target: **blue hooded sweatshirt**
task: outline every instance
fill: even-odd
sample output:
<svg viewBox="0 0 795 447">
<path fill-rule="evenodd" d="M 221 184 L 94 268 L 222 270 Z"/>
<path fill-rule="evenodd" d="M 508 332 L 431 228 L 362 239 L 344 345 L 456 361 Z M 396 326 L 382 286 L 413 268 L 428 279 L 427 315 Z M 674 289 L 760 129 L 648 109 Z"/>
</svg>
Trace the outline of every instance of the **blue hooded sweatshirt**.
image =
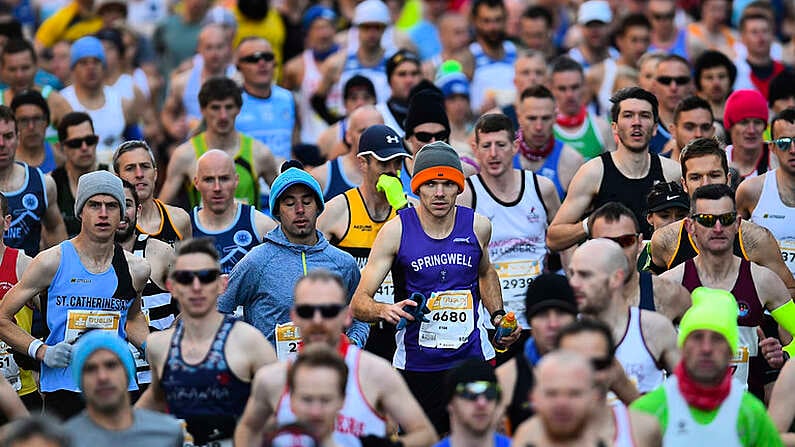
<svg viewBox="0 0 795 447">
<path fill-rule="evenodd" d="M 277 324 L 282 324 L 290 321 L 289 312 L 293 305 L 293 289 L 298 280 L 308 271 L 321 268 L 339 274 L 347 288 L 348 303 L 360 280 L 360 272 L 354 258 L 349 254 L 331 245 L 318 230 L 318 242 L 311 246 L 295 244 L 289 241 L 279 226 L 266 234 L 263 243 L 255 247 L 239 261 L 230 273 L 227 290 L 219 297 L 217 307 L 221 313 L 232 313 L 239 306 L 243 306 L 244 314 L 244 321 L 254 326 L 262 332 L 271 343 L 275 345 L 274 329 Z M 348 329 L 347 334 L 351 341 L 358 346 L 364 346 L 369 334 L 369 325 L 354 319 L 353 325 Z"/>
</svg>

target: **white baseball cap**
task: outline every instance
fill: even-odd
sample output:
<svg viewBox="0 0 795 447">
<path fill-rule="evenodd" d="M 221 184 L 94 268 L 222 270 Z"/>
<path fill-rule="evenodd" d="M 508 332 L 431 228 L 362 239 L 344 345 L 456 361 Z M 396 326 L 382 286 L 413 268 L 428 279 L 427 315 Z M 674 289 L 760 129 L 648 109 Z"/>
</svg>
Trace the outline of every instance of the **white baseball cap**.
<svg viewBox="0 0 795 447">
<path fill-rule="evenodd" d="M 589 0 L 580 5 L 577 16 L 577 22 L 584 25 L 590 22 L 597 21 L 605 23 L 610 23 L 612 20 L 612 12 L 607 1 L 603 0 Z"/>
<path fill-rule="evenodd" d="M 387 26 L 391 24 L 391 19 L 388 7 L 386 5 L 382 0 L 364 0 L 356 6 L 353 22 L 353 25 L 356 26 L 367 23 L 379 23 Z"/>
</svg>

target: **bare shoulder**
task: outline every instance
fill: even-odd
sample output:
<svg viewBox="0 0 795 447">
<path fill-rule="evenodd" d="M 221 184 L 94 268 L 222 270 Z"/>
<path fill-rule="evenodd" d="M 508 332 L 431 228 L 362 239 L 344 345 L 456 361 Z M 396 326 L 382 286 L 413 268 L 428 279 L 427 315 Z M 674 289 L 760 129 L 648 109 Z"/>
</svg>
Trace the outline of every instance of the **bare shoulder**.
<svg viewBox="0 0 795 447">
<path fill-rule="evenodd" d="M 772 171 L 759 176 L 754 177 L 743 180 L 738 187 L 736 193 L 737 200 L 740 201 L 741 197 L 746 200 L 751 200 L 755 205 L 761 195 L 765 180 L 772 172 Z"/>
<path fill-rule="evenodd" d="M 653 276 L 654 295 L 661 294 L 668 296 L 673 295 L 679 291 L 684 270 L 684 262 L 657 276 Z"/>
<path fill-rule="evenodd" d="M 174 224 L 178 226 L 182 225 L 186 222 L 190 225 L 190 216 L 183 208 L 171 205 L 164 204 L 167 212 Z"/>
<path fill-rule="evenodd" d="M 154 257 L 159 260 L 162 259 L 166 259 L 167 261 L 174 256 L 174 248 L 169 244 L 158 239 L 150 238 L 147 239 L 146 251 L 148 259 Z"/>
<path fill-rule="evenodd" d="M 30 262 L 28 270 L 29 270 L 38 277 L 45 277 L 52 278 L 60 266 L 61 260 L 61 244 L 49 248 L 41 252 Z"/>
<path fill-rule="evenodd" d="M 125 257 L 129 266 L 131 275 L 133 276 L 133 281 L 135 282 L 143 280 L 148 280 L 151 272 L 150 264 L 148 260 L 129 252 L 125 252 Z"/>
<path fill-rule="evenodd" d="M 260 368 L 256 373 L 252 382 L 252 386 L 264 391 L 266 395 L 276 397 L 275 401 L 280 397 L 285 388 L 286 382 L 288 363 L 281 361 L 269 364 Z"/>
<path fill-rule="evenodd" d="M 172 154 L 169 166 L 176 162 L 183 163 L 182 170 L 187 170 L 188 166 L 184 166 L 184 163 L 193 164 L 196 160 L 196 151 L 193 144 L 190 139 L 175 148 Z"/>
<path fill-rule="evenodd" d="M 156 331 L 149 334 L 146 339 L 147 347 L 147 357 L 159 361 L 164 362 L 164 361 L 169 349 L 171 340 L 173 336 L 175 329 L 171 328 L 161 331 Z"/>
<path fill-rule="evenodd" d="M 488 218 L 478 213 L 474 213 L 474 218 L 473 229 L 476 235 L 481 242 L 490 240 L 491 235 L 492 231 L 492 227 L 491 223 Z"/>
<path fill-rule="evenodd" d="M 682 178 L 681 168 L 680 164 L 666 157 L 659 157 L 660 159 L 664 177 L 669 182 L 677 182 Z"/>
<path fill-rule="evenodd" d="M 574 166 L 580 166 L 585 163 L 584 157 L 575 149 L 566 143 L 563 147 L 561 154 L 561 161 Z"/>
<path fill-rule="evenodd" d="M 651 251 L 653 260 L 659 265 L 667 265 L 667 264 L 674 252 L 678 238 L 684 224 L 684 221 L 676 221 L 656 230 L 652 235 L 651 242 Z"/>
<path fill-rule="evenodd" d="M 750 258 L 754 255 L 750 252 L 756 248 L 760 248 L 770 244 L 777 245 L 774 236 L 767 228 L 745 219 L 741 221 L 741 226 L 742 242 Z"/>
<path fill-rule="evenodd" d="M 192 70 L 185 70 L 183 71 L 175 72 L 171 77 L 171 90 L 170 88 L 171 95 L 177 95 L 181 96 L 184 91 L 190 75 Z"/>
<path fill-rule="evenodd" d="M 230 335 L 233 341 L 228 345 L 232 346 L 236 346 L 243 350 L 258 349 L 262 346 L 268 344 L 267 340 L 259 330 L 247 323 L 242 321 L 236 321 L 232 328 Z"/>
</svg>

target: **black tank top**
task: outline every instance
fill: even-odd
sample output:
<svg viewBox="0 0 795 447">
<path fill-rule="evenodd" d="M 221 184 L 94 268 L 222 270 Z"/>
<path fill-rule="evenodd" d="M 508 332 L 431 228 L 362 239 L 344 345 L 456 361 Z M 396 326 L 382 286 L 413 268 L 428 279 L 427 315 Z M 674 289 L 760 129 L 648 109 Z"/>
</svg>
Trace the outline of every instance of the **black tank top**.
<svg viewBox="0 0 795 447">
<path fill-rule="evenodd" d="M 514 434 L 519 425 L 534 415 L 529 400 L 529 394 L 533 387 L 534 383 L 533 374 L 529 361 L 522 351 L 515 356 L 516 370 L 516 381 L 512 398 L 507 410 L 507 415 Z"/>
<path fill-rule="evenodd" d="M 621 203 L 633 211 L 639 223 L 644 239 L 650 239 L 653 229 L 646 219 L 646 197 L 651 188 L 656 182 L 666 182 L 663 172 L 659 156 L 655 154 L 650 154 L 650 161 L 649 172 L 645 177 L 638 179 L 630 179 L 623 175 L 614 164 L 610 151 L 600 155 L 604 168 L 603 177 L 597 194 L 593 203 L 595 209 L 609 202 L 613 201 Z"/>
<path fill-rule="evenodd" d="M 158 199 L 154 199 L 154 202 L 161 216 L 161 227 L 157 233 L 148 233 L 152 238 L 160 240 L 167 243 L 173 247 L 177 240 L 181 240 L 187 235 L 181 235 L 174 225 L 164 203 Z M 136 231 L 139 233 L 147 233 L 142 230 L 140 226 L 136 226 Z"/>
</svg>

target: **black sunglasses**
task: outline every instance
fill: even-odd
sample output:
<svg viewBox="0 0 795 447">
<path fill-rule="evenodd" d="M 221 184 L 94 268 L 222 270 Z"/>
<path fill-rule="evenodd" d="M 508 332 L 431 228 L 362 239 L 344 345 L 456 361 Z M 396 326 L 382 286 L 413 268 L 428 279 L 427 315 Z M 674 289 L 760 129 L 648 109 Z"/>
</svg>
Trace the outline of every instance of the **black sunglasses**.
<svg viewBox="0 0 795 447">
<path fill-rule="evenodd" d="M 247 63 L 257 63 L 262 60 L 262 61 L 269 62 L 274 61 L 275 57 L 274 53 L 270 52 L 257 52 L 247 56 L 240 57 L 240 62 Z"/>
<path fill-rule="evenodd" d="M 81 148 L 84 142 L 88 146 L 92 146 L 97 144 L 100 138 L 96 135 L 86 135 L 88 136 L 78 138 L 74 138 L 66 140 L 62 143 L 68 148 L 77 149 Z"/>
<path fill-rule="evenodd" d="M 311 305 L 308 304 L 296 305 L 294 309 L 299 318 L 308 319 L 314 318 L 315 315 L 318 310 L 324 319 L 336 318 L 346 305 L 337 303 L 335 304 Z"/>
<path fill-rule="evenodd" d="M 432 139 L 436 141 L 446 141 L 449 137 L 450 132 L 445 130 L 437 133 L 423 132 L 417 132 L 414 134 L 417 140 L 423 143 L 429 143 Z"/>
<path fill-rule="evenodd" d="M 198 278 L 201 284 L 209 284 L 216 280 L 221 274 L 220 270 L 216 269 L 205 269 L 201 270 L 177 270 L 172 273 L 172 278 L 178 283 L 184 285 L 189 285 L 194 282 L 194 278 Z"/>
<path fill-rule="evenodd" d="M 478 399 L 478 397 L 483 396 L 489 401 L 498 400 L 501 392 L 499 385 L 495 383 L 486 381 L 475 381 L 477 382 L 463 383 L 459 383 L 456 387 L 456 396 L 470 401 L 474 401 Z"/>
<path fill-rule="evenodd" d="M 632 246 L 637 242 L 638 234 L 626 234 L 614 237 L 605 237 L 605 239 L 611 240 L 615 242 L 623 248 L 627 248 Z"/>
<path fill-rule="evenodd" d="M 716 222 L 720 222 L 722 226 L 727 226 L 731 225 L 735 223 L 737 218 L 737 211 L 733 212 L 730 212 L 718 215 L 705 213 L 695 214 L 692 215 L 691 218 L 701 225 L 705 227 L 711 228 L 715 226 Z"/>
<path fill-rule="evenodd" d="M 611 367 L 613 360 L 611 357 L 604 357 L 600 358 L 594 358 L 590 359 L 591 365 L 595 371 L 602 371 L 607 369 Z"/>
<path fill-rule="evenodd" d="M 779 150 L 786 151 L 790 149 L 792 143 L 795 142 L 795 137 L 781 137 L 769 142 L 775 145 Z"/>
<path fill-rule="evenodd" d="M 655 20 L 660 21 L 673 20 L 675 17 L 675 12 L 670 12 L 672 13 L 655 14 L 651 14 L 652 18 Z"/>
<path fill-rule="evenodd" d="M 660 76 L 656 78 L 656 81 L 663 85 L 669 85 L 673 82 L 680 86 L 683 85 L 689 84 L 692 79 L 688 76 L 679 76 L 675 77 L 667 76 Z"/>
</svg>

